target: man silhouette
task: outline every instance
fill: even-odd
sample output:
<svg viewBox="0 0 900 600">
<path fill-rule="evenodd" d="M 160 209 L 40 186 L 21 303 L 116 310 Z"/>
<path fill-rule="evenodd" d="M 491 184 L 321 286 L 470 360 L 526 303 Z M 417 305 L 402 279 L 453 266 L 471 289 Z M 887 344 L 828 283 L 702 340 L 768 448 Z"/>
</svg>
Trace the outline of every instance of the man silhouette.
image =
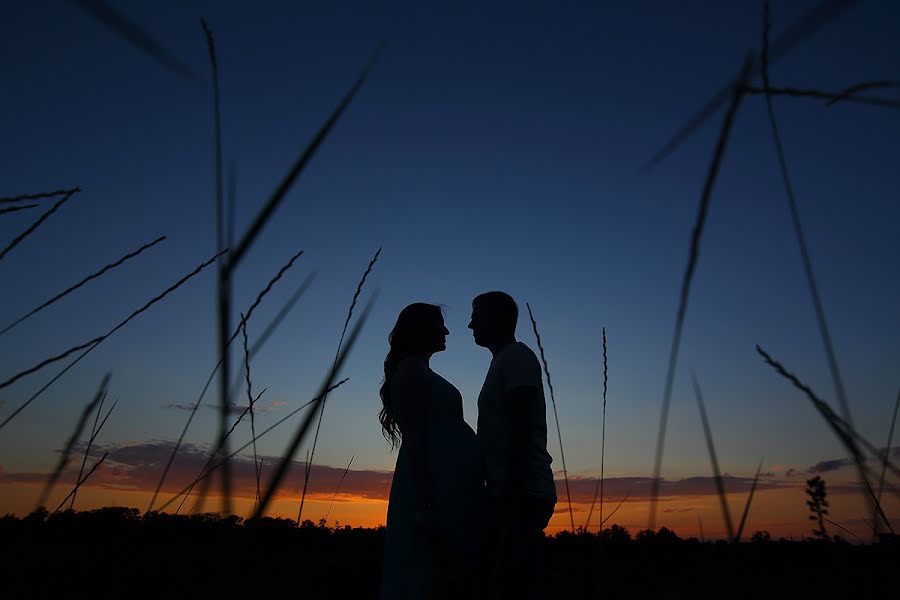
<svg viewBox="0 0 900 600">
<path fill-rule="evenodd" d="M 472 301 L 472 316 L 468 327 L 472 330 L 475 343 L 490 350 L 492 358 L 478 401 L 477 435 L 485 468 L 489 550 L 486 586 L 491 596 L 501 598 L 535 598 L 541 595 L 543 531 L 553 513 L 557 497 L 551 467 L 552 459 L 547 451 L 546 409 L 540 363 L 532 350 L 514 337 L 519 309 L 512 297 L 502 292 L 494 291 L 479 295 Z"/>
</svg>

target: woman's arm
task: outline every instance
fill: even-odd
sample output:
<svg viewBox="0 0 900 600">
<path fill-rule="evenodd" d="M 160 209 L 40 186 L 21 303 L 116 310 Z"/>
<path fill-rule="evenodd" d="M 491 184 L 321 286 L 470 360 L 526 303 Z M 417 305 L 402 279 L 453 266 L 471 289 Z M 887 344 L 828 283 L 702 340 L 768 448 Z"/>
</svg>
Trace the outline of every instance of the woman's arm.
<svg viewBox="0 0 900 600">
<path fill-rule="evenodd" d="M 400 421 L 402 440 L 410 463 L 413 487 L 413 498 L 416 511 L 427 510 L 432 504 L 430 475 L 428 471 L 425 441 L 425 403 L 427 402 L 429 381 L 427 368 L 422 360 L 406 359 L 399 364 L 394 377 L 393 398 L 396 407 L 403 415 Z"/>
</svg>

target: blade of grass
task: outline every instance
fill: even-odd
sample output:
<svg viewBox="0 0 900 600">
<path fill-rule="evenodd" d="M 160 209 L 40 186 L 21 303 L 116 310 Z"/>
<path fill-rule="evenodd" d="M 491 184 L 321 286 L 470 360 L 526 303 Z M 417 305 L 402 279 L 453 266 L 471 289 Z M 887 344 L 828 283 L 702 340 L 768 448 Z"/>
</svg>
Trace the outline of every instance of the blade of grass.
<svg viewBox="0 0 900 600">
<path fill-rule="evenodd" d="M 33 366 L 17 373 L 1 383 L 0 384 L 0 389 L 7 387 L 11 385 L 20 379 L 38 371 L 49 365 L 64 359 L 77 351 L 92 347 L 102 339 L 102 335 L 68 349 L 59 354 L 47 358 Z"/>
<path fill-rule="evenodd" d="M 236 191 L 237 187 L 237 166 L 235 161 L 231 161 L 229 172 L 228 186 L 226 226 L 226 246 L 233 247 L 234 240 L 235 220 Z"/>
<path fill-rule="evenodd" d="M 607 522 L 615 515 L 628 498 L 631 493 L 627 493 L 610 514 L 604 519 L 600 522 L 600 526 L 599 531 L 602 532 L 603 526 Z"/>
<path fill-rule="evenodd" d="M 38 207 L 40 204 L 31 204 L 27 205 L 12 206 L 7 208 L 0 209 L 0 215 L 11 213 L 23 210 L 26 210 Z"/>
<path fill-rule="evenodd" d="M 80 188 L 76 188 L 70 190 L 48 210 L 25 230 L 13 239 L 0 253 L 0 261 L 14 248 L 23 240 L 36 230 L 42 224 L 51 216 L 77 192 L 80 191 Z"/>
<path fill-rule="evenodd" d="M 89 440 L 86 450 L 86 457 L 90 450 L 93 442 L 99 434 L 111 414 L 117 405 L 119 399 L 116 399 L 105 415 L 94 433 Z M 78 489 L 79 484 L 78 483 L 72 493 L 71 505 L 70 508 L 74 509 L 74 504 Z M 79 474 L 78 480 L 81 481 L 81 474 Z M 83 470 L 84 465 L 83 463 L 82 468 Z"/>
<path fill-rule="evenodd" d="M 575 531 L 574 518 L 566 464 L 561 433 L 561 429 L 558 417 L 554 391 L 544 350 L 535 320 L 530 306 L 526 301 L 526 305 L 536 339 L 547 382 L 550 393 L 559 441 L 561 459 L 567 496 L 571 527 L 574 534 Z"/>
<path fill-rule="evenodd" d="M 44 506 L 56 482 L 69 461 L 72 448 L 81 436 L 85 425 L 89 417 L 106 393 L 111 375 L 107 373 L 102 380 L 97 392 L 94 397 L 86 406 L 82 411 L 75 428 L 67 441 L 56 466 L 47 481 L 39 497 L 36 507 Z"/>
<path fill-rule="evenodd" d="M 197 399 L 192 406 L 190 413 L 164 469 L 147 509 L 147 513 L 152 510 L 160 490 L 195 415 L 207 391 L 221 364 L 221 357 L 209 375 Z M 272 288 L 292 266 L 297 259 L 302 255 L 304 251 L 300 251 L 293 256 L 278 272 L 260 292 L 246 313 L 245 319 L 249 320 L 256 308 Z M 275 329 L 283 316 L 279 314 L 265 329 L 270 334 Z M 235 329 L 229 341 L 229 346 L 239 333 L 239 329 Z M 251 358 L 255 352 L 251 350 Z"/>
<path fill-rule="evenodd" d="M 804 384 L 793 374 L 788 371 L 757 344 L 757 351 L 772 368 L 780 375 L 789 381 L 798 389 L 804 392 L 832 429 L 835 434 L 851 455 L 877 514 L 882 517 L 889 530 L 893 533 L 892 526 L 883 511 L 880 503 L 870 484 L 867 474 L 863 456 L 857 444 L 858 441 L 864 443 L 869 451 L 877 455 L 877 450 L 833 411 L 830 406 L 818 397 L 813 390 Z M 889 468 L 896 469 L 885 457 L 885 462 Z"/>
<path fill-rule="evenodd" d="M 0 333 L 1 335 L 7 332 L 22 322 L 93 280 L 99 277 L 130 259 L 136 257 L 144 251 L 165 240 L 167 236 L 161 236 L 153 241 L 144 245 L 113 262 L 108 264 L 97 271 L 85 277 L 77 283 L 62 291 L 5 327 Z"/>
<path fill-rule="evenodd" d="M 115 332 L 123 327 L 133 319 L 198 274 L 217 259 L 217 255 L 204 262 L 161 293 L 151 299 L 104 335 L 100 337 L 47 383 L 31 396 L 0 424 L 0 431 L 4 427 L 70 369 Z"/>
<path fill-rule="evenodd" d="M 825 314 L 823 305 L 816 281 L 800 217 L 793 186 L 790 176 L 772 99 L 770 92 L 765 97 L 767 112 L 793 226 L 796 239 L 801 255 L 808 287 L 813 303 L 817 322 L 833 382 L 841 407 L 843 418 L 852 425 L 851 413 Z M 770 1 L 764 0 L 763 38 L 761 58 L 763 83 L 766 89 L 770 88 L 768 46 L 770 24 Z"/>
<path fill-rule="evenodd" d="M 837 523 L 823 516 L 823 520 L 831 524 L 854 537 L 862 543 L 864 543 L 862 539 L 854 533 L 848 529 Z"/>
<path fill-rule="evenodd" d="M 221 259 L 218 264 L 217 288 L 218 344 L 220 366 L 219 375 L 219 427 L 217 448 L 227 456 L 228 452 L 227 441 L 224 437 L 231 406 L 228 389 L 230 365 L 229 344 L 230 319 L 232 292 L 231 272 L 228 264 L 229 260 Z M 214 109 L 214 121 L 216 234 L 217 250 L 221 251 L 223 247 L 224 231 L 221 122 L 219 84 L 215 43 L 212 32 L 205 21 L 201 18 L 201 25 L 206 41 L 211 65 Z M 221 472 L 223 511 L 226 515 L 231 515 L 231 481 L 230 468 L 226 460 Z"/>
<path fill-rule="evenodd" d="M 179 77 L 190 83 L 201 84 L 204 79 L 186 64 L 167 50 L 154 38 L 136 23 L 119 12 L 102 0 L 73 0 L 73 2 L 122 38 Z"/>
<path fill-rule="evenodd" d="M 305 408 L 316 403 L 320 399 L 317 397 L 296 408 L 276 422 L 261 432 L 252 440 L 231 453 L 229 458 L 233 458 L 237 455 L 251 446 L 253 441 L 257 441 Z M 219 468 L 220 464 L 216 464 L 205 470 L 192 483 L 181 490 L 175 496 L 159 507 L 158 511 L 162 511 L 170 505 L 184 494 L 189 493 L 192 488 L 203 479 Z M 346 378 L 328 387 L 329 393 L 345 383 L 350 379 Z"/>
<path fill-rule="evenodd" d="M 86 475 L 77 481 L 76 485 L 73 489 L 60 503 L 53 512 L 58 512 L 65 503 L 71 496 L 73 500 L 72 504 L 74 504 L 74 497 L 78 490 L 105 460 L 109 452 L 105 452 L 103 456 L 97 461 Z M 69 510 L 72 510 L 71 506 Z"/>
<path fill-rule="evenodd" d="M 749 55 L 745 60 L 737 82 L 732 91 L 732 100 L 724 119 L 704 185 L 691 240 L 687 265 L 683 277 L 666 378 L 660 422 L 657 439 L 650 504 L 649 529 L 655 529 L 656 512 L 666 431 L 672 391 L 691 284 L 699 255 L 699 247 L 708 211 L 712 191 L 724 154 L 736 113 L 743 97 L 742 88 L 749 74 L 753 62 Z"/>
<path fill-rule="evenodd" d="M 320 128 L 310 143 L 301 154 L 263 207 L 257 214 L 254 220 L 241 239 L 229 260 L 229 266 L 232 270 L 236 268 L 276 209 L 280 204 L 296 180 L 303 171 L 331 130 L 365 81 L 370 71 L 380 55 L 383 45 L 380 44 L 375 50 L 355 82 L 345 95 L 331 115 Z"/>
<path fill-rule="evenodd" d="M 842 100 L 849 100 L 853 94 L 872 89 L 888 89 L 900 87 L 900 82 L 887 80 L 879 80 L 877 81 L 863 82 L 848 87 L 835 97 L 824 104 L 829 107 Z"/>
<path fill-rule="evenodd" d="M 229 437 L 247 414 L 251 411 L 254 404 L 268 390 L 265 387 L 256 397 L 255 399 L 251 398 L 251 401 L 234 422 L 214 449 L 210 454 L 201 472 L 201 476 L 205 470 L 206 471 L 218 455 L 222 453 L 222 447 L 226 444 Z M 203 491 L 199 495 L 198 505 L 202 504 L 206 494 L 205 490 L 206 484 L 202 487 Z M 224 466 L 233 455 L 229 455 L 221 461 L 220 466 Z M 190 494 L 190 489 L 179 507 L 179 511 Z M 202 480 L 206 482 L 205 478 L 199 477 L 197 481 Z M 253 445 L 257 436 L 253 436 Z"/>
<path fill-rule="evenodd" d="M 252 385 L 250 369 L 250 362 L 248 342 L 246 328 L 246 321 L 243 314 L 241 316 L 241 328 L 243 340 L 244 357 L 247 389 L 248 406 L 251 424 L 251 433 L 253 440 L 253 449 L 254 473 L 257 485 L 256 494 L 256 501 L 259 502 L 260 491 L 259 490 L 259 462 L 256 443 L 255 416 L 253 409 L 254 400 L 252 394 Z"/>
<path fill-rule="evenodd" d="M 722 477 L 720 471 L 711 431 L 706 412 L 699 383 L 695 373 L 691 371 L 692 382 L 698 407 L 700 414 L 707 447 L 709 454 L 715 482 L 720 503 L 720 506 L 728 535 L 729 541 L 735 541 L 735 533 L 728 505 Z"/>
<path fill-rule="evenodd" d="M 377 290 L 365 307 L 353 328 L 345 346 L 338 360 L 331 370 L 323 383 L 315 401 L 303 422 L 296 431 L 274 472 L 262 500 L 254 514 L 254 518 L 261 517 L 277 491 L 297 450 L 322 406 L 324 398 L 345 361 L 370 313 L 372 307 L 378 295 Z"/>
<path fill-rule="evenodd" d="M 76 187 L 75 188 L 63 189 L 47 192 L 43 192 L 32 194 L 27 194 L 9 197 L 4 197 L 0 198 L 0 204 L 11 204 L 24 201 L 48 199 L 58 196 L 70 194 L 80 191 L 80 188 Z"/>
<path fill-rule="evenodd" d="M 92 445 L 94 441 L 99 434 L 106 422 L 108 418 L 118 403 L 118 398 L 112 405 L 102 420 L 98 423 L 98 419 L 102 410 L 106 395 L 104 394 L 97 409 L 95 419 L 83 459 L 76 482 L 76 489 L 77 487 L 77 482 L 81 480 Z M 70 509 L 74 509 L 74 504 L 78 489 L 73 491 Z"/>
<path fill-rule="evenodd" d="M 262 348 L 270 337 L 293 308 L 306 291 L 319 273 L 315 271 L 308 275 L 302 282 L 272 320 L 266 327 L 253 344 L 250 349 L 250 357 L 253 358 Z"/>
<path fill-rule="evenodd" d="M 284 319 L 307 289 L 318 273 L 314 272 L 305 278 L 305 279 L 266 327 L 262 334 L 260 335 L 250 348 L 249 353 L 249 359 L 253 359 L 257 353 L 263 348 L 267 340 Z M 238 374 L 233 379 L 231 384 L 230 393 L 231 397 L 237 397 L 241 391 L 244 382 Z"/>
<path fill-rule="evenodd" d="M 86 448 L 76 481 L 76 488 L 78 482 L 82 478 L 92 443 L 95 438 L 100 415 L 106 398 L 106 394 L 104 394 L 97 408 L 94 421 Z M 73 510 L 75 498 L 73 494 L 71 505 L 70 503 L 70 510 Z"/>
<path fill-rule="evenodd" d="M 355 455 L 352 455 L 350 460 L 339 481 L 330 504 L 328 509 L 325 515 L 324 520 L 327 525 L 327 519 L 329 515 L 339 491 L 342 484 L 352 464 Z"/>
<path fill-rule="evenodd" d="M 885 476 L 887 468 L 889 462 L 888 457 L 890 456 L 892 440 L 898 412 L 898 408 L 900 408 L 900 389 L 898 389 L 898 393 L 893 412 L 887 444 L 883 459 L 882 471 L 880 476 L 878 492 L 878 499 L 880 501 L 885 482 Z"/>
<path fill-rule="evenodd" d="M 739 526 L 735 536 L 734 541 L 736 543 L 740 542 L 754 494 L 760 475 L 764 459 L 761 459 L 753 481 L 747 501 L 745 505 Z"/>
<path fill-rule="evenodd" d="M 341 334 L 338 346 L 335 354 L 334 363 L 336 363 L 338 359 L 352 314 L 366 280 L 378 259 L 382 248 L 379 247 L 367 267 L 360 280 L 353 296 Z M 319 413 L 316 429 L 310 454 L 310 458 L 307 462 L 304 478 L 304 484 L 299 508 L 297 521 L 300 523 L 311 470 L 311 465 L 314 458 L 315 451 L 327 400 L 327 393 L 322 402 L 322 407 Z"/>
<path fill-rule="evenodd" d="M 770 56 L 770 64 L 785 56 L 805 40 L 837 17 L 856 2 L 856 0 L 823 0 L 801 17 L 780 37 L 772 45 Z M 738 76 L 720 89 L 661 147 L 642 168 L 642 172 L 647 172 L 671 154 L 696 130 L 722 106 L 728 101 L 736 84 L 743 78 Z"/>
<path fill-rule="evenodd" d="M 807 98 L 827 100 L 826 106 L 830 106 L 839 101 L 895 109 L 900 108 L 900 100 L 865 96 L 849 95 L 844 92 L 836 93 L 810 88 L 777 87 L 765 85 L 761 87 L 753 86 L 746 86 L 745 91 L 748 95 L 786 96 L 796 98 Z"/>
<path fill-rule="evenodd" d="M 601 473 L 600 478 L 595 488 L 595 492 L 584 528 L 586 532 L 589 527 L 591 516 L 599 494 L 600 502 L 599 520 L 602 525 L 603 519 L 603 495 L 604 473 L 605 435 L 606 409 L 607 379 L 607 363 L 606 340 L 605 327 L 602 327 L 602 334 L 603 364 L 603 399 L 602 422 L 601 447 Z"/>
</svg>

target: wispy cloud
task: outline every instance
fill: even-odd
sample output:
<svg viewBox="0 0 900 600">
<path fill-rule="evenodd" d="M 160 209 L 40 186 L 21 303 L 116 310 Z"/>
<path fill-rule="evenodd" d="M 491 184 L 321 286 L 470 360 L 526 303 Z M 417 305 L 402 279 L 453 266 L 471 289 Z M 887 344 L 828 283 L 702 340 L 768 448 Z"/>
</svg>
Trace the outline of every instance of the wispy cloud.
<svg viewBox="0 0 900 600">
<path fill-rule="evenodd" d="M 91 449 L 92 460 L 96 460 L 105 452 L 109 452 L 106 462 L 92 475 L 89 486 L 120 490 L 153 491 L 174 445 L 169 441 L 148 441 L 119 445 L 94 445 Z M 164 484 L 163 493 L 176 493 L 191 483 L 206 463 L 209 455 L 210 447 L 191 444 L 183 444 Z M 356 470 L 349 472 L 341 488 L 341 494 L 367 499 L 387 500 L 392 476 L 390 472 Z M 251 498 L 257 493 L 253 459 L 239 456 L 233 459 L 233 492 L 236 496 Z M 330 499 L 345 468 L 314 465 L 308 494 Z M 302 487 L 305 462 L 293 461 L 281 490 L 281 496 L 299 496 Z M 31 472 L 9 473 L 0 469 L 0 483 L 43 483 L 48 474 Z M 73 485 L 78 469 L 65 470 L 60 481 Z M 275 465 L 281 457 L 261 456 L 265 465 Z M 267 471 L 263 466 L 263 481 Z"/>
<path fill-rule="evenodd" d="M 853 467 L 855 463 L 852 458 L 848 457 L 843 458 L 824 460 L 817 463 L 809 467 L 806 472 L 810 474 L 820 474 L 835 471 L 847 467 Z M 900 446 L 893 446 L 890 450 L 890 457 L 900 457 Z M 879 457 L 885 457 L 887 449 L 885 446 L 879 449 Z"/>
<path fill-rule="evenodd" d="M 288 405 L 286 402 L 273 400 L 268 402 L 260 402 L 254 403 L 254 412 L 258 414 L 275 412 Z M 170 403 L 161 406 L 164 409 L 170 409 L 188 411 L 193 410 L 193 405 L 186 403 Z M 231 415 L 239 416 L 247 409 L 247 405 L 242 405 L 234 404 L 229 410 Z M 220 408 L 217 404 L 209 403 L 203 403 L 201 407 L 218 412 Z"/>
<path fill-rule="evenodd" d="M 91 450 L 91 462 L 109 451 L 106 461 L 92 476 L 89 485 L 113 490 L 153 491 L 173 447 L 172 441 L 151 440 L 117 445 L 94 445 Z M 388 500 L 393 473 L 389 471 L 350 470 L 341 487 L 341 499 Z M 191 483 L 207 462 L 210 448 L 204 445 L 183 444 L 166 480 L 163 493 L 173 494 Z M 824 473 L 848 466 L 850 459 L 833 459 L 819 462 L 805 470 L 787 468 L 784 478 L 775 478 L 775 472 L 766 473 L 758 484 L 756 491 L 797 488 L 810 473 Z M 660 481 L 660 500 L 710 496 L 717 494 L 713 477 L 703 476 Z M 627 502 L 643 502 L 648 500 L 652 491 L 652 477 L 605 477 L 604 496 L 613 499 L 628 496 Z M 307 496 L 331 499 L 346 466 L 313 465 Z M 240 497 L 253 498 L 256 492 L 256 483 L 252 458 L 238 456 L 233 460 L 234 494 Z M 569 482 L 573 503 L 581 505 L 592 502 L 597 477 L 570 476 Z M 302 491 L 305 462 L 293 461 L 280 494 L 287 497 L 298 497 Z M 25 472 L 11 473 L 0 467 L 0 483 L 41 484 L 46 480 L 47 473 Z M 739 477 L 726 474 L 722 477 L 728 494 L 748 494 L 753 481 L 751 477 Z M 859 493 L 858 484 L 851 482 L 828 482 L 829 493 Z M 61 483 L 73 485 L 78 471 L 74 466 L 62 472 Z M 556 481 L 558 498 L 566 497 L 563 479 Z M 276 465 L 280 457 L 262 456 L 264 465 Z M 900 446 L 891 449 L 892 455 L 900 454 Z M 271 403 L 270 407 L 275 410 L 280 403 Z M 266 466 L 261 477 L 266 480 Z"/>
</svg>

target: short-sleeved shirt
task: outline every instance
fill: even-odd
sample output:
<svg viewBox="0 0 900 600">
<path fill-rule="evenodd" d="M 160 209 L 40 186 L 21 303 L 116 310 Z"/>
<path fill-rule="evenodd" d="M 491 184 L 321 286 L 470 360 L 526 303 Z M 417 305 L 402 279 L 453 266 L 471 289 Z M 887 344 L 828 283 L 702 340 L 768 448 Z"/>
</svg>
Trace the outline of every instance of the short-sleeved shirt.
<svg viewBox="0 0 900 600">
<path fill-rule="evenodd" d="M 533 387 L 537 392 L 537 400 L 531 408 L 531 426 L 526 483 L 526 493 L 555 503 L 557 498 L 551 467 L 552 459 L 547 450 L 547 432 L 546 409 L 540 363 L 532 350 L 523 343 L 516 341 L 503 348 L 492 360 L 478 399 L 477 435 L 484 462 L 488 491 L 492 496 L 500 495 L 508 485 L 511 449 L 511 418 L 506 399 L 507 392 L 523 386 Z"/>
</svg>

